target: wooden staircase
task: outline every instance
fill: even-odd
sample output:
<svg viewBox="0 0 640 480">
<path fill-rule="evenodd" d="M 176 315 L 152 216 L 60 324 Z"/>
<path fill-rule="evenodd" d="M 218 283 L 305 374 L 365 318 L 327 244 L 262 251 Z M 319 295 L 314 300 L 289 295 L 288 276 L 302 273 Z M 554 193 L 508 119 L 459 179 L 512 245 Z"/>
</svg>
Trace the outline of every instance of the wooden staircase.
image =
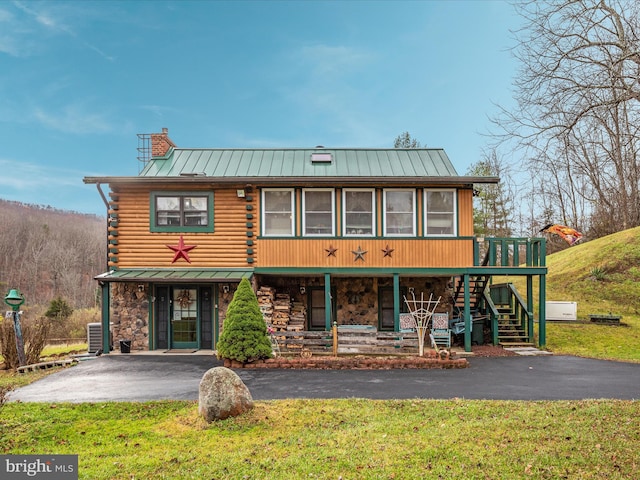
<svg viewBox="0 0 640 480">
<path fill-rule="evenodd" d="M 480 306 L 484 292 L 490 279 L 490 276 L 484 275 L 470 276 L 469 283 L 469 289 L 470 307 L 471 311 L 477 311 Z M 464 283 L 459 276 L 456 280 L 454 295 L 454 312 L 461 312 L 464 308 Z"/>
<path fill-rule="evenodd" d="M 495 286 L 503 288 L 501 294 L 496 296 L 491 293 L 490 276 L 477 275 L 469 278 L 469 292 L 470 308 L 472 315 L 488 315 L 497 318 L 497 326 L 498 332 L 497 337 L 499 345 L 508 346 L 535 346 L 535 343 L 528 333 L 526 308 L 515 288 L 511 285 L 509 290 L 504 290 L 504 284 Z M 454 290 L 454 312 L 462 312 L 464 308 L 464 283 L 461 278 L 457 278 Z"/>
<path fill-rule="evenodd" d="M 514 346 L 534 346 L 534 342 L 532 342 L 526 330 L 521 324 L 512 308 L 508 306 L 498 308 L 498 338 L 499 344 L 505 347 Z"/>
</svg>

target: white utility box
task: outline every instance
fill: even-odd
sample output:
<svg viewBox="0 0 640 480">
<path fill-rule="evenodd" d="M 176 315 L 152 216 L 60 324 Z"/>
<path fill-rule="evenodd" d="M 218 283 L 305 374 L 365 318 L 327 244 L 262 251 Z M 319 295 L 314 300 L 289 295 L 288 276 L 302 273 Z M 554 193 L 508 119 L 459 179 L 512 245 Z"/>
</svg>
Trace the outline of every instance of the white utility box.
<svg viewBox="0 0 640 480">
<path fill-rule="evenodd" d="M 561 301 L 546 301 L 546 320 L 567 321 L 577 321 L 577 302 Z"/>
</svg>

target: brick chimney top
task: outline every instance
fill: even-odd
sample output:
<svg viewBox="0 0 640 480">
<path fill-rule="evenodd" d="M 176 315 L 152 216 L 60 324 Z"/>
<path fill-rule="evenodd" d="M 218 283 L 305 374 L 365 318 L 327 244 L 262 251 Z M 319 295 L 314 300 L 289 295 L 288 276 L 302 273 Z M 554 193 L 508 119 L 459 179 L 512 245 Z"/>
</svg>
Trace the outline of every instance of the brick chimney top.
<svg viewBox="0 0 640 480">
<path fill-rule="evenodd" d="M 151 152 L 153 157 L 165 156 L 171 147 L 175 148 L 176 146 L 172 140 L 168 136 L 168 128 L 162 128 L 162 133 L 151 133 Z"/>
</svg>

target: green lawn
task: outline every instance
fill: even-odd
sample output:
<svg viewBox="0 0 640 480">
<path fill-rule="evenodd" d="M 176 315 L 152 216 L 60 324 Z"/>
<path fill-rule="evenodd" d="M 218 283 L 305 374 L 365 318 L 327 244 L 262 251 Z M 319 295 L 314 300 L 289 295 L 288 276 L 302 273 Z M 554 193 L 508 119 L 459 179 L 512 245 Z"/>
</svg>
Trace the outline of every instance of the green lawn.
<svg viewBox="0 0 640 480">
<path fill-rule="evenodd" d="M 350 399 L 346 400 L 296 400 L 259 402 L 250 414 L 208 425 L 198 416 L 196 402 L 103 403 L 95 404 L 6 404 L 0 411 L 0 444 L 5 454 L 79 454 L 80 479 L 335 479 L 518 478 L 621 479 L 640 478 L 640 464 L 637 460 L 637 447 L 640 443 L 640 403 L 630 401 L 577 401 L 537 402 L 434 400 L 378 401 Z"/>
</svg>

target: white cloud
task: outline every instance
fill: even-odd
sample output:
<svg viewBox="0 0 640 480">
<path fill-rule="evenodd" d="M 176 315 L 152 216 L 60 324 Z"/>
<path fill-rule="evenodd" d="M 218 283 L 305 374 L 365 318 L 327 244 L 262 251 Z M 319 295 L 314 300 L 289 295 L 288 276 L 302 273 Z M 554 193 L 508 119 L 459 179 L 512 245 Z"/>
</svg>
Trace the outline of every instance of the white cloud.
<svg viewBox="0 0 640 480">
<path fill-rule="evenodd" d="M 65 21 L 65 9 L 66 5 L 52 2 L 42 3 L 28 3 L 14 1 L 13 5 L 22 12 L 27 15 L 28 19 L 35 21 L 36 25 L 27 20 L 22 27 L 12 28 L 9 34 L 5 34 L 6 39 L 14 41 L 14 43 L 21 44 L 25 37 L 21 30 L 25 28 L 34 29 L 34 33 L 28 37 L 33 41 L 33 34 L 51 33 L 55 35 L 64 35 L 72 38 L 81 43 L 86 48 L 95 52 L 108 61 L 115 61 L 114 57 L 109 55 L 97 46 L 85 40 L 78 34 L 76 30 Z M 11 53 L 16 56 L 28 53 L 25 51 Z M 12 25 L 19 25 L 22 23 L 12 20 Z M 76 17 L 84 18 L 84 16 L 74 12 Z M 41 45 L 45 44 L 44 39 L 40 38 L 39 41 Z M 2 44 L 2 39 L 0 39 L 0 49 Z M 38 30 L 38 26 L 45 29 Z M 12 44 L 8 40 L 6 44 Z"/>
<path fill-rule="evenodd" d="M 104 116 L 98 113 L 89 112 L 77 105 L 70 105 L 65 107 L 59 112 L 46 111 L 41 108 L 35 108 L 32 115 L 39 122 L 47 127 L 58 131 L 77 134 L 96 133 L 105 133 L 113 130 L 111 125 Z"/>
<path fill-rule="evenodd" d="M 62 168 L 54 168 L 18 160 L 0 159 L 0 171 L 7 172 L 11 172 L 10 175 L 6 175 L 0 176 L 0 189 L 4 190 L 9 189 L 21 191 L 37 192 L 53 190 L 61 187 L 68 188 L 70 187 L 75 188 L 82 184 L 81 179 L 83 175 L 81 172 Z"/>
</svg>

